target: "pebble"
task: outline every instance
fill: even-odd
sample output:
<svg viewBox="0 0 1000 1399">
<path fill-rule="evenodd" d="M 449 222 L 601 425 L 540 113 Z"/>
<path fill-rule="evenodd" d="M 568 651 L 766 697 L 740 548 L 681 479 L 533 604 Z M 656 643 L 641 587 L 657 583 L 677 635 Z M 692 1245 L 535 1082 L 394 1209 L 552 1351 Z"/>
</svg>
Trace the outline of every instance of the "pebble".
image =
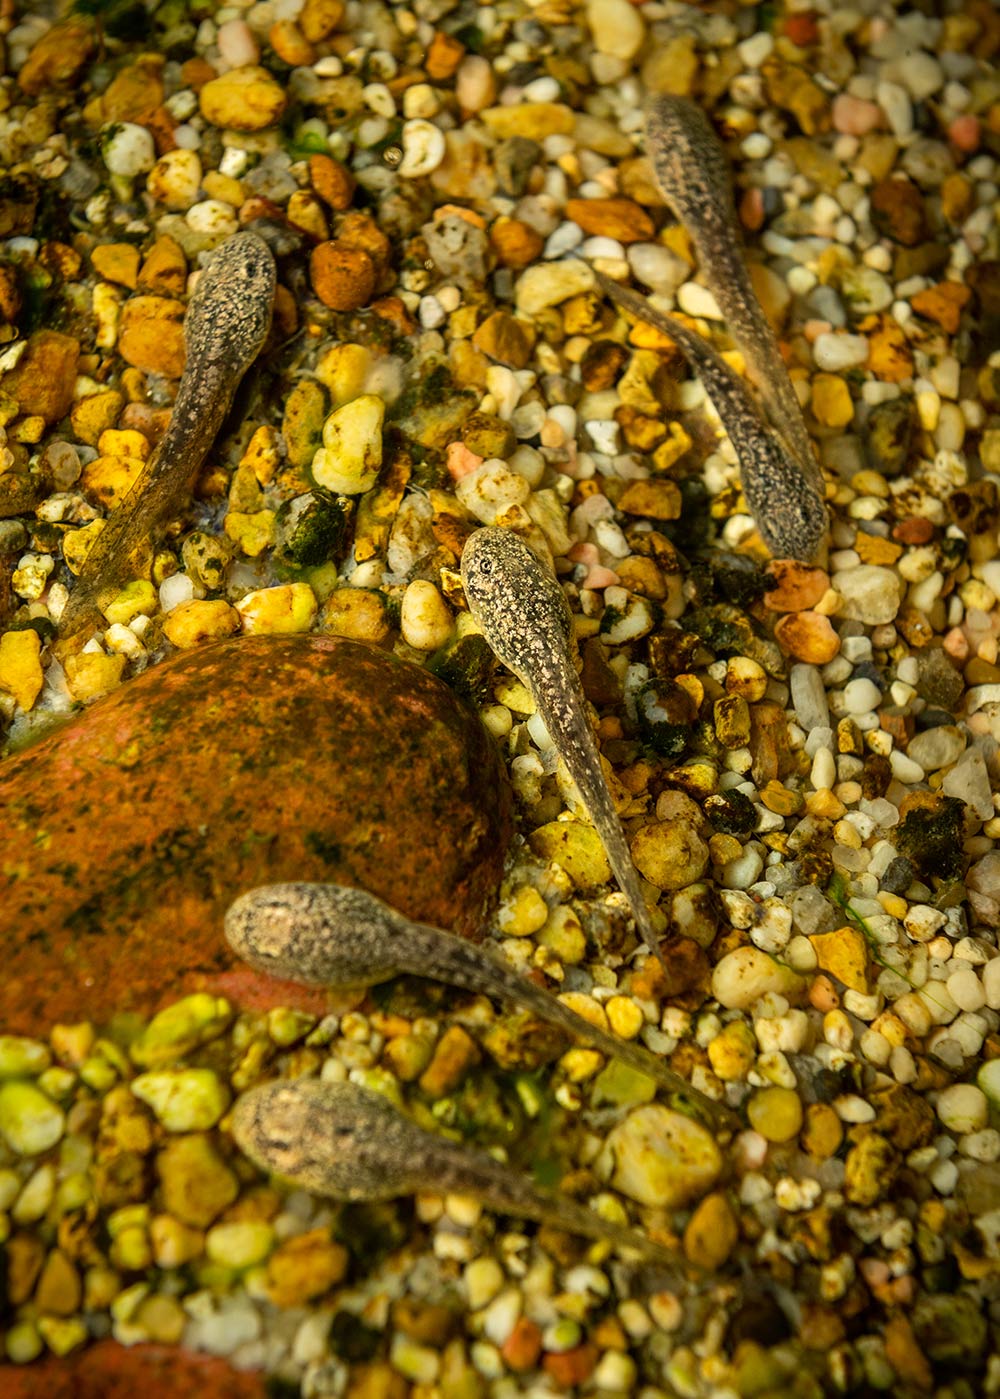
<svg viewBox="0 0 1000 1399">
<path fill-rule="evenodd" d="M 242 132 L 256 132 L 274 125 L 284 113 L 288 100 L 284 89 L 266 69 L 252 64 L 247 66 L 235 68 L 204 84 L 198 93 L 200 111 L 205 120 L 217 127 Z"/>
<path fill-rule="evenodd" d="M 402 599 L 400 621 L 401 633 L 404 641 L 418 651 L 434 651 L 445 645 L 451 634 L 453 623 L 452 615 L 438 588 L 429 581 L 417 579 L 408 584 Z"/>
<path fill-rule="evenodd" d="M 638 53 L 645 39 L 646 30 L 643 21 L 636 8 L 625 0 L 588 0 L 585 13 L 595 47 L 599 54 L 608 55 L 626 62 L 632 60 Z"/>
<path fill-rule="evenodd" d="M 956 1083 L 942 1090 L 937 1099 L 936 1112 L 943 1126 L 960 1135 L 978 1131 L 987 1125 L 989 1117 L 989 1103 L 986 1095 L 981 1088 L 973 1084 Z"/>
<path fill-rule="evenodd" d="M 642 1204 L 667 1208 L 682 1206 L 711 1188 L 721 1172 L 722 1160 L 714 1139 L 700 1124 L 659 1104 L 651 1103 L 633 1110 L 609 1132 L 595 1164 L 595 1170 L 625 1196 Z"/>
<path fill-rule="evenodd" d="M 169 1131 L 181 1133 L 207 1130 L 216 1125 L 228 1105 L 230 1096 L 224 1084 L 211 1069 L 179 1069 L 158 1071 L 142 1074 L 132 1080 L 130 1087 L 135 1096 L 148 1104 L 162 1125 Z"/>
<path fill-rule="evenodd" d="M 817 336 L 813 346 L 813 357 L 816 364 L 820 369 L 830 372 L 838 372 L 864 365 L 868 358 L 869 344 L 866 336 L 844 333 L 825 332 Z"/>
<path fill-rule="evenodd" d="M 369 490 L 376 482 L 382 459 L 382 430 L 385 408 L 383 400 L 375 394 L 363 394 L 329 414 L 323 425 L 322 436 L 323 444 L 312 459 L 311 472 L 317 485 L 336 493 L 347 495 L 357 495 Z"/>
<path fill-rule="evenodd" d="M 901 604 L 903 589 L 902 581 L 897 573 L 891 569 L 874 565 L 860 565 L 833 575 L 833 584 L 844 600 L 843 616 L 873 626 L 886 624 L 894 620 Z"/>
<path fill-rule="evenodd" d="M 65 1116 L 62 1109 L 33 1084 L 20 1080 L 8 1080 L 0 1085 L 0 1133 L 10 1150 L 22 1156 L 33 1156 L 49 1150 L 60 1140 L 65 1129 Z"/>
<path fill-rule="evenodd" d="M 118 122 L 111 127 L 102 143 L 102 152 L 105 164 L 111 174 L 129 179 L 152 169 L 156 159 L 156 151 L 152 135 L 146 128 L 131 122 Z"/>
<path fill-rule="evenodd" d="M 763 1089 L 754 1094 L 747 1106 L 748 1119 L 752 1128 L 768 1141 L 774 1143 L 786 1142 L 797 1136 L 802 1127 L 803 1117 L 803 1108 L 797 1093 L 793 1089 L 777 1086 Z"/>
<path fill-rule="evenodd" d="M 425 119 L 415 118 L 404 122 L 402 130 L 403 157 L 398 167 L 398 174 L 404 178 L 416 179 L 428 175 L 440 165 L 445 155 L 446 145 L 444 132 L 434 123 Z"/>
<path fill-rule="evenodd" d="M 727 1009 L 746 1009 L 768 993 L 791 996 L 801 991 L 805 983 L 799 975 L 758 948 L 744 945 L 728 953 L 718 962 L 713 972 L 711 989 L 714 997 Z"/>
</svg>

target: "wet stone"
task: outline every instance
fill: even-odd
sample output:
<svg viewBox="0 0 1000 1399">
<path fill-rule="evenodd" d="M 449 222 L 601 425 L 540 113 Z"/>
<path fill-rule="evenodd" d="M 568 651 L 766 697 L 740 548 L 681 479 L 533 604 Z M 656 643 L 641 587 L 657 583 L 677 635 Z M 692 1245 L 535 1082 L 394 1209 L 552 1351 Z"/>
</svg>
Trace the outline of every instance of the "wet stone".
<svg viewBox="0 0 1000 1399">
<path fill-rule="evenodd" d="M 897 476 L 904 470 L 908 462 L 915 425 L 911 401 L 904 396 L 874 406 L 868 415 L 863 432 L 868 458 L 871 466 L 887 477 Z"/>
</svg>

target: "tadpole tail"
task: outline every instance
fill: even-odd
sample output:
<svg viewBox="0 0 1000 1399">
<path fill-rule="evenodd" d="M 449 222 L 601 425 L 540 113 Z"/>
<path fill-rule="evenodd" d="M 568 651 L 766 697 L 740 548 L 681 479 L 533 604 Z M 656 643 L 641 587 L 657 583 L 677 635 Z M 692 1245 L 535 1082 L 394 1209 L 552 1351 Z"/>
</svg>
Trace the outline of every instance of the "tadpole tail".
<svg viewBox="0 0 1000 1399">
<path fill-rule="evenodd" d="M 600 836 L 614 877 L 629 903 L 640 938 L 656 957 L 664 971 L 669 975 L 669 969 L 660 948 L 659 939 L 654 929 L 623 829 L 602 771 L 596 737 L 587 716 L 587 703 L 576 671 L 568 658 L 563 684 L 567 694 L 566 702 L 557 715 L 552 710 L 552 702 L 540 693 L 533 694 L 539 713 L 550 733 L 562 732 L 568 741 L 563 757 L 571 777 L 577 786 L 584 805 Z"/>
<path fill-rule="evenodd" d="M 475 1171 L 475 1189 L 487 1205 L 496 1211 L 531 1220 L 589 1238 L 608 1241 L 618 1247 L 632 1249 L 644 1258 L 669 1267 L 678 1287 L 683 1281 L 677 1253 L 632 1227 L 613 1223 L 589 1208 L 566 1196 L 543 1190 L 535 1185 L 528 1176 L 502 1165 L 479 1150 L 468 1153 L 469 1171 Z M 453 1188 L 460 1190 L 462 1185 L 456 1181 Z"/>
<path fill-rule="evenodd" d="M 675 341 L 701 379 L 739 458 L 744 495 L 759 531 L 776 557 L 793 557 L 809 562 L 815 557 L 827 529 L 827 520 L 822 490 L 817 488 L 813 476 L 802 467 L 800 458 L 766 422 L 743 380 L 730 368 L 703 336 L 691 330 L 671 315 L 657 310 L 642 296 L 597 272 L 599 285 L 619 307 Z"/>
<path fill-rule="evenodd" d="M 592 1024 L 549 993 L 517 973 L 506 968 L 492 958 L 487 975 L 491 976 L 493 993 L 506 999 L 518 1002 L 574 1037 L 598 1049 L 606 1056 L 618 1059 L 685 1101 L 700 1118 L 708 1118 L 713 1126 L 726 1130 L 738 1129 L 739 1120 L 729 1108 L 711 1099 L 641 1046 L 622 1039 Z"/>
</svg>

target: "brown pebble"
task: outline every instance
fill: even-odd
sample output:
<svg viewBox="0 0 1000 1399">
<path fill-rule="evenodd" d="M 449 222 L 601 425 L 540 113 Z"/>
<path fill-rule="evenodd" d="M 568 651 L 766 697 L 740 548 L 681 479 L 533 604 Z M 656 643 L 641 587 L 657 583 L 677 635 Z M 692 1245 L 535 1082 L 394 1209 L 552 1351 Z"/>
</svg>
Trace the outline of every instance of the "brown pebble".
<svg viewBox="0 0 1000 1399">
<path fill-rule="evenodd" d="M 862 564 L 877 566 L 890 566 L 896 562 L 902 553 L 902 546 L 898 543 L 878 535 L 859 530 L 856 536 L 854 545 Z"/>
<path fill-rule="evenodd" d="M 340 24 L 344 16 L 345 6 L 342 0 L 307 0 L 298 17 L 298 23 L 306 39 L 311 43 L 318 43 L 326 39 Z"/>
<path fill-rule="evenodd" d="M 47 1257 L 36 1288 L 34 1301 L 40 1312 L 69 1317 L 79 1309 L 82 1295 L 82 1287 L 77 1269 L 61 1249 L 55 1248 Z"/>
<path fill-rule="evenodd" d="M 544 246 L 544 241 L 539 233 L 529 225 L 515 218 L 503 217 L 494 222 L 490 229 L 490 241 L 502 265 L 516 269 L 525 267 L 539 257 Z"/>
<path fill-rule="evenodd" d="M 18 84 L 25 93 L 34 96 L 47 90 L 73 87 L 79 79 L 95 48 L 96 38 L 91 22 L 80 19 L 72 19 L 48 29 L 32 48 L 18 75 Z"/>
<path fill-rule="evenodd" d="M 931 521 L 922 517 L 910 517 L 898 522 L 891 531 L 892 538 L 905 545 L 920 545 L 928 543 L 934 538 L 935 527 Z"/>
<path fill-rule="evenodd" d="M 185 292 L 187 280 L 187 263 L 181 246 L 169 235 L 163 235 L 156 240 L 144 258 L 138 273 L 138 285 L 142 290 L 161 295 L 180 296 Z"/>
<path fill-rule="evenodd" d="M 473 347 L 492 359 L 513 369 L 522 369 L 526 367 L 530 358 L 534 342 L 532 329 L 509 312 L 498 309 L 478 326 L 472 338 Z"/>
<path fill-rule="evenodd" d="M 783 649 L 797 660 L 819 665 L 827 664 L 839 653 L 840 639 L 827 617 L 819 613 L 807 609 L 801 612 L 788 614 L 782 617 L 775 626 L 775 637 Z"/>
<path fill-rule="evenodd" d="M 292 67 L 310 67 L 317 59 L 316 49 L 293 20 L 281 20 L 274 23 L 268 31 L 268 40 L 277 56 Z"/>
<path fill-rule="evenodd" d="M 830 585 L 829 575 L 822 569 L 808 566 L 795 560 L 771 560 L 767 566 L 765 575 L 770 585 L 763 598 L 768 607 L 779 612 L 799 612 L 813 608 L 825 594 Z"/>
<path fill-rule="evenodd" d="M 185 307 L 181 302 L 154 295 L 139 295 L 129 299 L 122 308 L 117 351 L 127 363 L 146 372 L 158 373 L 172 379 L 179 378 L 183 371 L 186 357 L 183 330 Z"/>
<path fill-rule="evenodd" d="M 319 244 L 312 252 L 310 263 L 310 276 L 313 288 L 320 300 L 334 311 L 351 311 L 369 303 L 375 288 L 376 274 L 371 258 L 363 250 L 346 246 L 336 239 Z"/>
<path fill-rule="evenodd" d="M 591 392 L 609 388 L 616 382 L 630 357 L 630 353 L 626 346 L 617 341 L 607 340 L 597 340 L 588 347 L 580 363 L 581 379 L 584 387 Z"/>
<path fill-rule="evenodd" d="M 117 283 L 132 289 L 136 288 L 140 259 L 139 249 L 132 244 L 120 243 L 101 244 L 94 249 L 91 258 L 95 272 L 106 281 Z"/>
<path fill-rule="evenodd" d="M 349 207 L 354 193 L 356 183 L 352 174 L 343 164 L 329 156 L 319 154 L 309 157 L 309 175 L 312 186 L 317 195 L 331 208 L 337 211 L 344 211 Z"/>
<path fill-rule="evenodd" d="M 917 186 L 907 179 L 892 177 L 881 180 L 872 190 L 870 197 L 872 220 L 878 232 L 906 246 L 915 246 L 925 239 L 927 229 L 923 195 Z"/>
<path fill-rule="evenodd" d="M 424 66 L 428 77 L 434 82 L 443 81 L 453 76 L 466 52 L 464 44 L 454 36 L 438 30 L 432 39 Z"/>
<path fill-rule="evenodd" d="M 658 520 L 675 520 L 680 517 L 682 505 L 681 493 L 676 483 L 670 480 L 650 478 L 630 482 L 619 498 L 618 507 L 623 513 Z"/>
<path fill-rule="evenodd" d="M 23 415 L 39 415 L 50 425 L 58 421 L 67 413 L 72 405 L 80 347 L 76 339 L 52 330 L 39 330 L 30 337 L 26 351 L 15 368 L 2 376 L 2 390 L 16 400 Z"/>
<path fill-rule="evenodd" d="M 710 1272 L 716 1271 L 724 1265 L 738 1242 L 739 1226 L 724 1192 L 713 1192 L 700 1201 L 693 1213 L 684 1232 L 683 1241 L 685 1257 L 695 1266 Z"/>
<path fill-rule="evenodd" d="M 914 311 L 938 324 L 949 334 L 953 335 L 958 332 L 963 310 L 971 298 L 971 291 L 969 287 L 961 283 L 946 281 L 919 292 L 912 297 L 910 303 Z"/>
<path fill-rule="evenodd" d="M 598 198 L 594 199 L 569 199 L 566 206 L 566 217 L 576 223 L 590 236 L 606 236 L 627 244 L 649 240 L 653 236 L 654 226 L 649 216 L 642 207 L 630 199 L 618 198 Z"/>
</svg>

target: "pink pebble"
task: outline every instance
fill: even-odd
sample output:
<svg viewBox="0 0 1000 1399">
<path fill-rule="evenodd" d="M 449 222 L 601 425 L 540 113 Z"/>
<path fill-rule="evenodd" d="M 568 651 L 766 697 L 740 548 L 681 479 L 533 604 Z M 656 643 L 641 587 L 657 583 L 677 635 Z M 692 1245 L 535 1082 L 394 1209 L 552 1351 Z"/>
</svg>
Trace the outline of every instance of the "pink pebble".
<svg viewBox="0 0 1000 1399">
<path fill-rule="evenodd" d="M 260 56 L 259 46 L 248 24 L 244 20 L 233 19 L 220 26 L 217 36 L 217 42 L 221 59 L 229 69 L 258 64 Z"/>
<path fill-rule="evenodd" d="M 969 645 L 963 630 L 959 626 L 950 630 L 943 639 L 943 649 L 954 659 L 963 664 L 968 658 L 969 654 Z"/>
<path fill-rule="evenodd" d="M 972 113 L 960 115 L 948 127 L 948 136 L 950 141 L 957 150 L 967 154 L 974 153 L 979 147 L 981 135 L 981 124 L 979 118 Z"/>
<path fill-rule="evenodd" d="M 458 480 L 476 470 L 482 463 L 484 459 L 470 451 L 462 441 L 454 441 L 447 446 L 446 453 L 446 468 L 453 480 Z"/>
<path fill-rule="evenodd" d="M 860 136 L 867 134 L 880 124 L 882 113 L 877 103 L 843 93 L 835 98 L 832 107 L 832 120 L 834 129 L 841 134 Z"/>
<path fill-rule="evenodd" d="M 600 590 L 617 584 L 619 580 L 617 573 L 598 563 L 590 568 L 585 578 L 582 586 L 587 589 L 594 590 Z"/>
<path fill-rule="evenodd" d="M 884 1260 L 868 1257 L 860 1261 L 859 1268 L 866 1282 L 871 1286 L 882 1286 L 890 1280 L 890 1269 Z"/>
<path fill-rule="evenodd" d="M 596 544 L 580 541 L 573 544 L 567 555 L 573 562 L 593 566 L 599 562 L 599 551 Z"/>
<path fill-rule="evenodd" d="M 805 322 L 803 328 L 803 332 L 808 342 L 813 343 L 821 335 L 831 331 L 833 327 L 828 321 L 812 319 Z"/>
</svg>

